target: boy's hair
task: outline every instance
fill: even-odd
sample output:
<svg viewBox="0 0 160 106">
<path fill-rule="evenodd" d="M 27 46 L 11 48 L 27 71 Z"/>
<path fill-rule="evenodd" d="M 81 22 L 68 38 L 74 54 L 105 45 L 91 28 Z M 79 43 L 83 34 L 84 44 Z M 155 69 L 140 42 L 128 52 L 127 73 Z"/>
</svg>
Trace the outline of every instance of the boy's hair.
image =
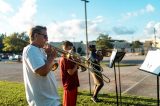
<svg viewBox="0 0 160 106">
<path fill-rule="evenodd" d="M 63 45 L 64 47 L 73 46 L 73 44 L 69 41 L 65 40 L 67 41 L 63 41 Z"/>
<path fill-rule="evenodd" d="M 48 29 L 44 26 L 38 26 L 40 25 L 36 26 L 35 26 L 30 29 L 29 38 L 30 36 L 30 41 L 33 41 L 34 39 L 34 34 L 37 33 L 41 33 L 42 30 L 46 30 Z"/>
<path fill-rule="evenodd" d="M 90 51 L 92 51 L 96 49 L 96 46 L 94 45 L 89 45 L 89 47 L 88 47 Z"/>
</svg>

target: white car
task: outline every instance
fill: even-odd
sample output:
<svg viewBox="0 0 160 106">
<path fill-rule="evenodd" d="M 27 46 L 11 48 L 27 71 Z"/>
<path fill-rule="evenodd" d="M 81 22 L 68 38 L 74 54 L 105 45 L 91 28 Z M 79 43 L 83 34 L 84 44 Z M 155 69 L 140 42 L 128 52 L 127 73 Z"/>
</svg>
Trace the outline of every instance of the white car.
<svg viewBox="0 0 160 106">
<path fill-rule="evenodd" d="M 22 57 L 21 55 L 12 55 L 14 56 L 9 56 L 9 60 L 16 60 L 21 61 Z"/>
<path fill-rule="evenodd" d="M 9 60 L 18 60 L 13 56 L 9 56 Z"/>
</svg>

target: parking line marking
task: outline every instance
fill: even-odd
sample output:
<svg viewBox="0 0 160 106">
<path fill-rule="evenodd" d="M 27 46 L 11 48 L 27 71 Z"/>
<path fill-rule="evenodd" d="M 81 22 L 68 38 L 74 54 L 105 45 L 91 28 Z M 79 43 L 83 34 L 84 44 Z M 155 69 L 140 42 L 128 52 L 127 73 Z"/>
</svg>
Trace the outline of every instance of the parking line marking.
<svg viewBox="0 0 160 106">
<path fill-rule="evenodd" d="M 123 92 L 122 93 L 122 94 L 126 93 L 133 88 L 140 83 L 146 78 L 151 75 L 148 75 L 143 78 L 138 82 L 133 85 Z"/>
</svg>

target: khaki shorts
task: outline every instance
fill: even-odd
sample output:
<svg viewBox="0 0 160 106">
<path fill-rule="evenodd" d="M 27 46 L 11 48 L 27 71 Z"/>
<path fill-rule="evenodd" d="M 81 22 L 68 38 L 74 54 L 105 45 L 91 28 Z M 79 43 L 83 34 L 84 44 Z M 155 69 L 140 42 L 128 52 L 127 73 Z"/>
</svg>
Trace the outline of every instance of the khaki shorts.
<svg viewBox="0 0 160 106">
<path fill-rule="evenodd" d="M 103 77 L 101 73 L 91 72 L 94 82 L 95 85 L 99 85 L 103 84 Z M 100 79 L 100 77 L 101 77 L 101 78 Z"/>
</svg>

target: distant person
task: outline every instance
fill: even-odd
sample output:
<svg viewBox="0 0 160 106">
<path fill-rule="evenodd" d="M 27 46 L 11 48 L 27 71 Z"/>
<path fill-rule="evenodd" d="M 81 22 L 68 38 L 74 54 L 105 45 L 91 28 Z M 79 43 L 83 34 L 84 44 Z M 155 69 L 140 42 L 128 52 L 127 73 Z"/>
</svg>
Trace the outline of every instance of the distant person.
<svg viewBox="0 0 160 106">
<path fill-rule="evenodd" d="M 56 56 L 56 51 L 51 48 L 52 47 L 48 45 L 44 46 L 45 44 L 48 40 L 47 32 L 47 28 L 43 26 L 35 26 L 30 29 L 30 34 L 29 36 L 30 40 L 30 44 L 26 46 L 23 50 L 23 72 L 25 88 L 26 96 L 29 106 L 60 106 L 60 99 L 58 94 L 57 91 L 56 80 L 53 71 L 51 71 L 51 69 L 54 63 L 54 60 Z"/>
<path fill-rule="evenodd" d="M 89 45 L 90 54 L 89 59 L 91 61 L 91 65 L 93 70 L 97 70 L 91 73 L 94 81 L 95 86 L 94 87 L 94 92 L 92 97 L 91 100 L 96 103 L 99 102 L 101 101 L 98 99 L 98 94 L 101 89 L 104 85 L 103 79 L 101 78 L 103 78 L 100 70 L 101 68 L 100 67 L 100 61 L 104 58 L 99 54 L 97 53 L 96 46 L 94 45 Z M 100 72 L 95 72 L 98 71 Z M 95 65 L 96 63 L 97 65 Z M 98 64 L 99 66 L 97 66 Z"/>
<path fill-rule="evenodd" d="M 70 60 L 71 59 L 70 56 L 68 60 L 68 58 L 66 58 L 66 54 L 63 54 L 60 59 L 59 61 L 60 65 L 60 69 L 62 82 L 64 91 L 63 94 L 63 106 L 76 106 L 77 96 L 78 88 L 79 84 L 78 71 L 78 65 L 71 61 Z M 62 46 L 64 51 L 66 51 L 70 53 L 73 48 L 73 44 L 69 41 L 64 41 Z"/>
</svg>

